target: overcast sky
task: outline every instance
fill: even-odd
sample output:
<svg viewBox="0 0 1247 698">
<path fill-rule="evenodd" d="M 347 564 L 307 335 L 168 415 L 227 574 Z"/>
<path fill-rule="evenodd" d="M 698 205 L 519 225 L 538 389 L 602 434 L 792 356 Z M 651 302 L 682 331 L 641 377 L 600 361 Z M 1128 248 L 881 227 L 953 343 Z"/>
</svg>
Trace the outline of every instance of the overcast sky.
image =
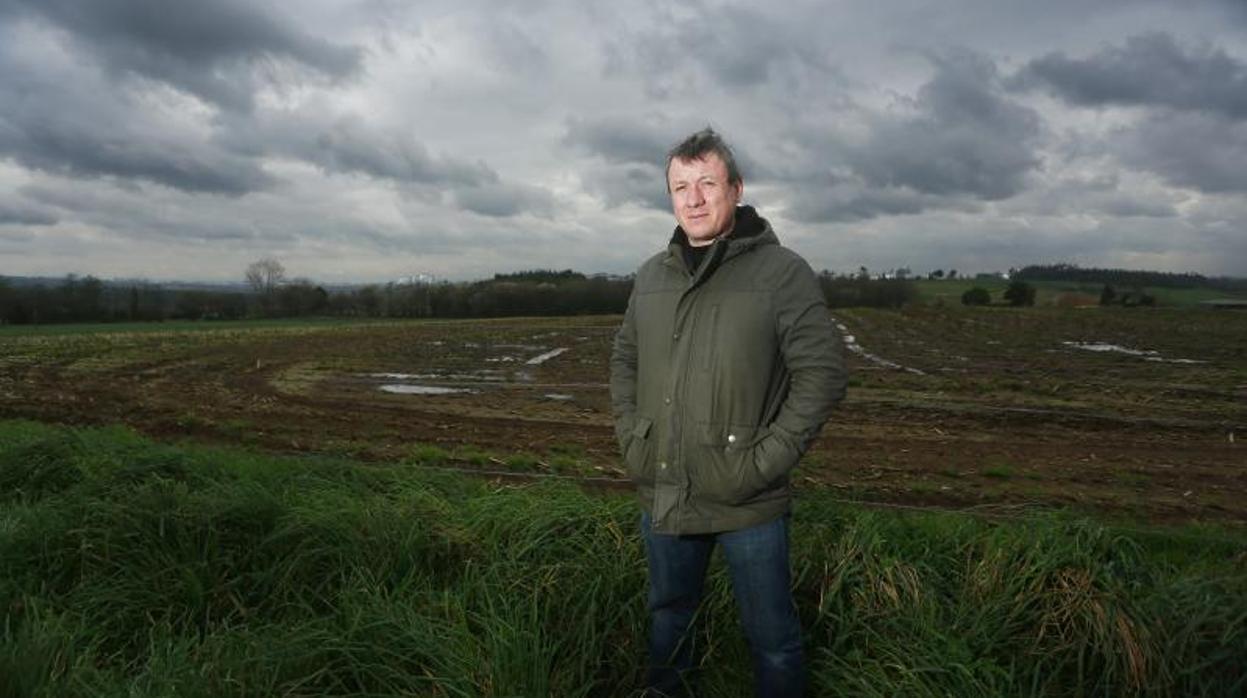
<svg viewBox="0 0 1247 698">
<path fill-rule="evenodd" d="M 709 123 L 734 144 L 744 173 L 746 198 L 815 269 L 997 270 L 1053 262 L 1247 276 L 1247 0 L 1129 1 L 888 0 L 749 3 L 685 2 L 302 0 L 298 3 L 249 0 L 0 0 L 0 275 L 64 275 L 237 281 L 255 258 L 275 256 L 291 274 L 326 282 L 383 281 L 416 274 L 461 280 L 532 267 L 626 274 L 664 245 L 674 225 L 663 181 L 663 154 L 674 142 Z"/>
</svg>

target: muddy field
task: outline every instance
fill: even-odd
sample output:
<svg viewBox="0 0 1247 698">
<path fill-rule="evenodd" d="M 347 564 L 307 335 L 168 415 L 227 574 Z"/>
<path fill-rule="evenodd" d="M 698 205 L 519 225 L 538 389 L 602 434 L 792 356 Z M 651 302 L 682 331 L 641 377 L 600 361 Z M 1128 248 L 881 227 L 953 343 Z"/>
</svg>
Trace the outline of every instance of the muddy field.
<svg viewBox="0 0 1247 698">
<path fill-rule="evenodd" d="M 799 470 L 798 487 L 833 487 L 847 499 L 1008 512 L 1021 507 L 1070 506 L 1109 515 L 1151 520 L 1247 521 L 1247 313 L 1156 309 L 958 309 L 844 310 L 833 313 L 846 337 L 851 376 L 849 396 Z M 0 415 L 76 424 L 122 423 L 163 438 L 242 444 L 277 451 L 315 452 L 378 460 L 414 459 L 448 467 L 559 474 L 598 479 L 623 477 L 610 428 L 607 388 L 608 353 L 618 317 L 514 320 L 207 325 L 57 331 L 0 328 Z"/>
</svg>

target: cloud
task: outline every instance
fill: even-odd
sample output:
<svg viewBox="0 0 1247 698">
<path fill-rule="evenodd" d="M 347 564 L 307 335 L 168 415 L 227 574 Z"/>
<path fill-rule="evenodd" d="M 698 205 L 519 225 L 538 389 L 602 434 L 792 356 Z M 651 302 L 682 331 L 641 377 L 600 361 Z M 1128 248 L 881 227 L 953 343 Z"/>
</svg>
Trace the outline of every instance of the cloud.
<svg viewBox="0 0 1247 698">
<path fill-rule="evenodd" d="M 1042 119 L 1036 111 L 1010 98 L 1003 90 L 995 63 L 987 57 L 964 50 L 927 54 L 935 73 L 910 97 L 898 96 L 888 110 L 876 112 L 857 107 L 865 115 L 861 135 L 833 130 L 819 123 L 805 123 L 794 130 L 793 139 L 804 145 L 804 154 L 770 170 L 770 176 L 788 190 L 788 213 L 797 220 L 813 223 L 864 220 L 880 216 L 915 215 L 932 209 L 974 210 L 977 202 L 1007 199 L 1024 191 L 1040 162 Z"/>
<path fill-rule="evenodd" d="M 1097 107 L 1116 105 L 1166 107 L 1177 110 L 1213 112 L 1234 119 L 1247 119 L 1247 65 L 1221 49 L 1206 45 L 1184 49 L 1169 33 L 1151 33 L 1128 38 L 1121 47 L 1105 47 L 1083 59 L 1071 58 L 1062 52 L 1052 52 L 1028 62 L 1009 82 L 1014 88 L 1043 88 L 1069 103 L 1080 106 Z"/>
<path fill-rule="evenodd" d="M 662 174 L 665 152 L 685 135 L 711 124 L 732 142 L 745 179 L 745 194 L 817 268 L 1003 268 L 1045 259 L 1111 266 L 1150 261 L 1243 273 L 1244 180 L 1247 43 L 1242 2 L 1178 4 L 1153 0 L 1086 4 L 1065 0 L 1026 9 L 977 0 L 940 3 L 816 2 L 567 3 L 460 0 L 278 3 L 274 0 L 207 0 L 175 7 L 152 0 L 0 0 L 0 213 L 5 244 L 0 266 L 63 273 L 137 273 L 234 279 L 253 258 L 276 254 L 299 274 L 341 280 L 386 279 L 418 270 L 453 279 L 548 264 L 623 273 L 667 239 L 672 222 Z"/>
<path fill-rule="evenodd" d="M 665 212 L 671 212 L 671 202 L 665 186 L 663 169 L 655 164 L 625 164 L 584 168 L 580 183 L 584 189 L 601 200 L 609 210 L 628 204 L 635 204 L 644 208 Z"/>
<path fill-rule="evenodd" d="M 785 214 L 794 220 L 807 223 L 844 222 L 866 220 L 882 216 L 915 215 L 931 209 L 951 209 L 974 210 L 973 202 L 925 194 L 908 188 L 890 187 L 867 187 L 852 183 L 845 183 L 822 190 L 805 190 L 800 192 L 789 201 Z"/>
<path fill-rule="evenodd" d="M 492 182 L 481 185 L 458 188 L 454 192 L 454 200 L 463 209 L 491 217 L 508 217 L 525 213 L 548 218 L 554 211 L 554 199 L 550 192 L 542 188 L 528 185 Z"/>
<path fill-rule="evenodd" d="M 1219 114 L 1187 112 L 1183 113 L 1156 113 L 1147 115 L 1131 128 L 1119 130 L 1109 142 L 1124 164 L 1155 173 L 1171 184 L 1208 193 L 1242 193 L 1247 191 L 1247 121 L 1236 121 Z"/>
<path fill-rule="evenodd" d="M 645 81 L 650 94 L 661 99 L 670 99 L 705 92 L 704 85 L 709 84 L 726 91 L 769 92 L 774 90 L 789 91 L 795 86 L 819 83 L 826 93 L 827 83 L 836 81 L 836 71 L 820 47 L 818 22 L 802 22 L 802 13 L 785 12 L 775 17 L 752 7 L 730 6 L 707 7 L 695 4 L 658 17 L 658 25 L 630 38 L 630 50 L 610 49 L 612 70 L 617 70 L 620 55 L 630 62 Z"/>
<path fill-rule="evenodd" d="M 989 58 L 960 51 L 932 57 L 937 71 L 932 79 L 920 88 L 907 114 L 879 116 L 865 145 L 849 150 L 848 161 L 851 169 L 873 187 L 907 187 L 917 192 L 939 196 L 964 195 L 990 200 L 1004 199 L 1024 189 L 1026 176 L 1040 163 L 1035 151 L 1041 120 L 1036 112 L 1003 96 L 996 68 Z"/>
<path fill-rule="evenodd" d="M 58 28 L 108 71 L 120 75 L 134 75 L 166 84 L 220 106 L 235 109 L 250 109 L 254 91 L 269 71 L 301 68 L 331 79 L 342 79 L 359 71 L 363 54 L 357 48 L 339 45 L 299 30 L 292 23 L 282 21 L 254 3 L 237 0 L 202 0 L 178 4 L 175 8 L 159 0 L 8 0 L 0 5 L 0 13 L 13 14 Z M 280 79 L 288 82 L 295 76 L 288 70 Z"/>
<path fill-rule="evenodd" d="M 554 209 L 554 196 L 546 189 L 539 186 L 505 181 L 488 163 L 444 155 L 435 155 L 411 134 L 403 132 L 387 132 L 361 117 L 349 113 L 334 115 L 330 106 L 293 112 L 264 110 L 250 115 L 232 115 L 221 118 L 223 127 L 216 140 L 230 151 L 252 157 L 280 157 L 313 164 L 326 173 L 344 175 L 361 175 L 402 186 L 405 191 L 432 201 L 440 199 L 440 193 L 450 193 L 448 201 L 461 209 L 492 217 L 506 217 L 526 213 L 538 216 L 550 216 Z"/>
<path fill-rule="evenodd" d="M 614 163 L 654 165 L 665 161 L 666 153 L 673 145 L 671 133 L 658 127 L 625 118 L 608 116 L 599 118 L 573 118 L 569 120 L 564 138 L 565 143 Z"/>
<path fill-rule="evenodd" d="M 0 113 L 0 158 L 8 158 L 30 169 L 83 178 L 104 177 L 151 182 L 186 191 L 236 196 L 270 186 L 276 181 L 255 162 L 223 152 L 204 143 L 200 132 L 204 128 L 201 118 L 186 110 L 177 95 L 130 89 L 112 84 L 95 68 L 66 55 L 47 43 L 42 33 L 22 33 L 15 28 L 0 26 Z"/>
<path fill-rule="evenodd" d="M 38 226 L 50 226 L 58 223 L 58 217 L 46 211 L 19 204 L 15 205 L 0 202 L 0 226 L 9 225 Z"/>
</svg>

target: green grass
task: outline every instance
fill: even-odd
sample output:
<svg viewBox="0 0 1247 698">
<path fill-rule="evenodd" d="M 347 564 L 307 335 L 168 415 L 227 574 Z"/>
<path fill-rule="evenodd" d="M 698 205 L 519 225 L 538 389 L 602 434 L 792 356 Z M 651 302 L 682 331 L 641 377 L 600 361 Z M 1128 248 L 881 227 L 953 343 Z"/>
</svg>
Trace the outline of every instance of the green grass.
<svg viewBox="0 0 1247 698">
<path fill-rule="evenodd" d="M 645 565 L 631 496 L 598 496 L 557 481 L 509 488 L 405 463 L 372 465 L 340 459 L 279 457 L 243 450 L 159 445 L 120 428 L 72 430 L 28 422 L 0 422 L 0 696 L 630 696 L 643 673 Z M 1242 695 L 1247 686 L 1247 534 L 1214 527 L 1122 529 L 1057 514 L 998 524 L 963 515 L 877 512 L 844 507 L 815 491 L 799 498 L 792 528 L 795 593 L 805 629 L 813 695 L 880 696 Z M 707 649 L 704 695 L 750 696 L 748 661 L 723 566 L 717 559 L 711 570 L 698 644 Z"/>
<path fill-rule="evenodd" d="M 980 472 L 981 475 L 992 478 L 1006 480 L 1014 477 L 1014 468 L 1006 463 L 996 463 L 983 468 Z"/>
<path fill-rule="evenodd" d="M 915 279 L 914 283 L 918 289 L 920 301 L 928 303 L 941 303 L 947 305 L 959 305 L 962 294 L 971 288 L 980 287 L 989 291 L 993 304 L 1005 304 L 1003 295 L 1010 282 L 1002 279 L 958 279 L 949 280 Z M 1143 292 L 1154 297 L 1158 305 L 1168 307 L 1182 307 L 1195 305 L 1205 300 L 1242 297 L 1241 294 L 1232 294 L 1205 287 L 1192 288 L 1143 287 Z M 1040 306 L 1055 305 L 1064 294 L 1076 294 L 1090 297 L 1096 303 L 1105 284 L 1082 283 L 1066 281 L 1040 281 L 1027 281 L 1036 288 L 1035 305 Z M 1132 288 L 1113 286 L 1118 295 L 1136 290 Z"/>
</svg>

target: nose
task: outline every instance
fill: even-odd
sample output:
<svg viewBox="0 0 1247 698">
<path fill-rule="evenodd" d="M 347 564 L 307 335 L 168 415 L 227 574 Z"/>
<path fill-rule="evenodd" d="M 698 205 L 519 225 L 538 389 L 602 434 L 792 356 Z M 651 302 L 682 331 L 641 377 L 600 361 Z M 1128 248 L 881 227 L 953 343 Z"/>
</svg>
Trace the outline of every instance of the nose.
<svg viewBox="0 0 1247 698">
<path fill-rule="evenodd" d="M 688 196 L 686 202 L 687 206 L 694 207 L 699 206 L 703 204 L 705 200 L 703 193 L 700 186 L 694 184 L 688 188 Z"/>
</svg>

